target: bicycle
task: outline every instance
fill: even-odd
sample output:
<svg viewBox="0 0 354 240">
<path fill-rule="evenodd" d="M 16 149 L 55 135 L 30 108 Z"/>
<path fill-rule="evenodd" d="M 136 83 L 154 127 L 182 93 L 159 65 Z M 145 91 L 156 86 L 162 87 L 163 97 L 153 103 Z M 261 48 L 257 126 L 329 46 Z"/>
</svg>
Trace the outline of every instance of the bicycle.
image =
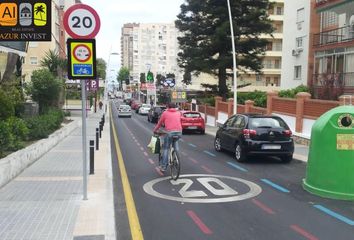
<svg viewBox="0 0 354 240">
<path fill-rule="evenodd" d="M 173 147 L 176 141 L 180 140 L 180 136 L 172 136 L 172 142 L 169 148 L 168 153 L 168 166 L 170 170 L 171 179 L 176 180 L 178 179 L 180 172 L 180 159 L 178 151 Z M 159 162 L 159 166 L 161 166 L 162 156 L 161 150 L 163 145 L 161 141 L 161 144 L 160 151 L 158 155 Z M 166 133 L 160 133 L 156 135 L 159 136 L 160 136 L 164 134 Z"/>
</svg>

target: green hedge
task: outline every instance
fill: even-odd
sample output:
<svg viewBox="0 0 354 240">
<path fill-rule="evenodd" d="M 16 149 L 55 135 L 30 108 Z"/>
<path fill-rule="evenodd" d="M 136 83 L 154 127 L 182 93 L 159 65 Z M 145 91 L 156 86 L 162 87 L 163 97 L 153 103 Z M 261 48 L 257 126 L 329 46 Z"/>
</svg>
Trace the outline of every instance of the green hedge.
<svg viewBox="0 0 354 240">
<path fill-rule="evenodd" d="M 4 156 L 4 152 L 7 151 L 15 151 L 24 147 L 24 141 L 26 140 L 28 132 L 29 132 L 24 120 L 21 119 L 16 117 L 10 117 L 5 121 L 1 121 L 0 124 L 0 157 Z"/>
<path fill-rule="evenodd" d="M 50 134 L 59 128 L 64 118 L 64 113 L 60 110 L 49 110 L 46 114 L 26 119 L 26 124 L 29 130 L 28 137 L 29 140 L 35 140 L 43 138 L 47 138 Z"/>
</svg>

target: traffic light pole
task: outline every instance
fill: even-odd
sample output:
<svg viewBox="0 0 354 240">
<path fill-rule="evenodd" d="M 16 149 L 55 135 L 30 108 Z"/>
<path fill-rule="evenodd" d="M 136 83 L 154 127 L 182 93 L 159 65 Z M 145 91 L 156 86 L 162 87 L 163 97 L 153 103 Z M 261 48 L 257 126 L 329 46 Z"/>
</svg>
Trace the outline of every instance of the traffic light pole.
<svg viewBox="0 0 354 240">
<path fill-rule="evenodd" d="M 137 89 L 138 93 L 138 100 L 140 103 L 140 80 L 139 78 L 138 87 L 138 91 Z"/>
</svg>

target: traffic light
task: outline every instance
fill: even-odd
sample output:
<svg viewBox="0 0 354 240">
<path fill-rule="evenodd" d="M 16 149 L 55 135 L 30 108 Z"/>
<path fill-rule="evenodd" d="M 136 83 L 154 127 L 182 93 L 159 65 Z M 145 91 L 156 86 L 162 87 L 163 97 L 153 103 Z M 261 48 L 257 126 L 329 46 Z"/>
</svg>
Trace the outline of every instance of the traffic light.
<svg viewBox="0 0 354 240">
<path fill-rule="evenodd" d="M 153 83 L 154 81 L 153 73 L 149 71 L 147 74 L 146 81 L 147 79 L 147 82 Z"/>
</svg>

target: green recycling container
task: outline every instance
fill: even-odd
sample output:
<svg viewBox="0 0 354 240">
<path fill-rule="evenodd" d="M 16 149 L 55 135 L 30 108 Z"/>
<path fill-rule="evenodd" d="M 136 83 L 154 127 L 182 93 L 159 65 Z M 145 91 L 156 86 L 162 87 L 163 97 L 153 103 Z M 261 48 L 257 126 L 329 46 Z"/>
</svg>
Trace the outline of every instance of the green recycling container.
<svg viewBox="0 0 354 240">
<path fill-rule="evenodd" d="M 329 198 L 347 200 L 354 200 L 354 106 L 341 106 L 330 110 L 321 116 L 314 124 L 312 129 L 307 168 L 306 171 L 306 177 L 303 181 L 303 185 L 304 189 L 316 195 Z"/>
</svg>

